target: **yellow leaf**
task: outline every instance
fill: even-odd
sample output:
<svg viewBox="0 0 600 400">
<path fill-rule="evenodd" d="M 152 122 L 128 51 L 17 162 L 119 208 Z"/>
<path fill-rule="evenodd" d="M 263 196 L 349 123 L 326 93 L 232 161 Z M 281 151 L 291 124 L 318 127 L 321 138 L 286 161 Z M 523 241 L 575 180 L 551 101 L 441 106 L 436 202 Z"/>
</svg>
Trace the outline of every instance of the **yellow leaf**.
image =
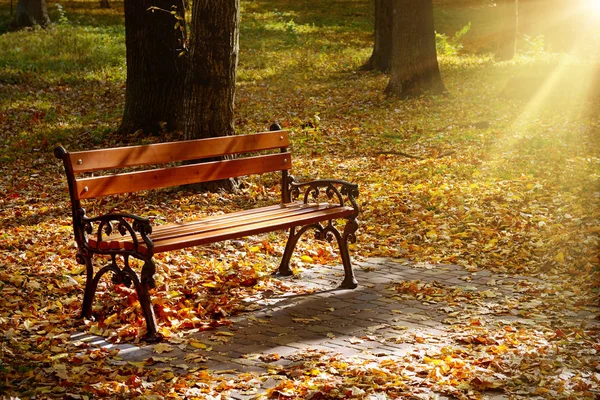
<svg viewBox="0 0 600 400">
<path fill-rule="evenodd" d="M 391 326 L 392 329 L 397 330 L 408 330 L 409 328 L 408 326 L 402 325 L 395 325 Z"/>
<path fill-rule="evenodd" d="M 444 363 L 444 361 L 439 359 L 435 359 L 425 356 L 424 358 L 424 362 L 435 365 L 440 365 Z"/>
<path fill-rule="evenodd" d="M 313 261 L 313 260 L 310 256 L 306 255 L 303 255 L 302 254 L 301 259 L 303 262 L 312 263 Z"/>
<path fill-rule="evenodd" d="M 115 322 L 118 318 L 118 315 L 119 314 L 115 313 L 111 315 L 104 320 L 104 324 L 107 326 L 109 326 Z"/>
<path fill-rule="evenodd" d="M 155 345 L 153 349 L 154 352 L 160 354 L 165 352 L 169 352 L 173 350 L 175 348 L 172 348 L 174 347 L 164 343 L 160 343 L 156 345 Z"/>
<path fill-rule="evenodd" d="M 58 353 L 58 354 L 51 356 L 51 360 L 56 361 L 56 360 L 65 358 L 69 357 L 69 353 Z"/>
<path fill-rule="evenodd" d="M 95 335 L 102 336 L 102 335 L 104 331 L 95 324 L 90 327 L 90 333 L 94 334 Z"/>
<path fill-rule="evenodd" d="M 565 259 L 564 253 L 563 252 L 558 252 L 554 258 L 555 261 L 559 263 L 563 263 Z"/>
<path fill-rule="evenodd" d="M 144 368 L 146 363 L 144 362 L 146 361 L 133 362 L 135 361 L 128 361 L 129 364 L 134 366 L 138 368 Z"/>
<path fill-rule="evenodd" d="M 253 246 L 249 248 L 249 251 L 253 253 L 256 253 L 260 251 L 260 247 L 258 246 Z"/>
<path fill-rule="evenodd" d="M 159 327 L 159 333 L 163 335 L 165 337 L 169 338 L 173 335 L 172 334 L 169 328 L 165 327 Z"/>
<path fill-rule="evenodd" d="M 165 380 L 166 381 L 174 378 L 175 376 L 173 372 L 169 371 L 167 371 L 167 372 L 161 375 L 160 378 L 161 380 Z"/>
<path fill-rule="evenodd" d="M 206 349 L 207 347 L 207 345 L 198 341 L 192 340 L 190 342 L 189 340 L 189 345 L 195 348 L 200 349 Z"/>
</svg>

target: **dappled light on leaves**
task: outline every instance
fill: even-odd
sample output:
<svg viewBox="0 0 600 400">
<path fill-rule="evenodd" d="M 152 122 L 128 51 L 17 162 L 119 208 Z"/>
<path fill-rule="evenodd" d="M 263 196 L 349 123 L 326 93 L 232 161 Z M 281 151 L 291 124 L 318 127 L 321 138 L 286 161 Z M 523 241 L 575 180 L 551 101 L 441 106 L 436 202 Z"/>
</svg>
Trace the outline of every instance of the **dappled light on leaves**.
<svg viewBox="0 0 600 400">
<path fill-rule="evenodd" d="M 339 177 L 359 184 L 361 213 L 357 242 L 351 245 L 352 258 L 387 257 L 437 275 L 430 281 L 409 277 L 386 284 L 385 293 L 394 303 L 393 320 L 386 323 L 394 335 L 370 334 L 344 337 L 348 347 L 372 342 L 408 346 L 405 356 L 350 357 L 308 348 L 287 356 L 272 348 L 255 357 L 265 365 L 264 372 L 207 371 L 207 359 L 219 360 L 217 344 L 236 343 L 236 317 L 263 308 L 265 300 L 289 294 L 309 295 L 315 291 L 299 283 L 317 265 L 324 265 L 334 282 L 340 263 L 337 247 L 306 234 L 299 243 L 290 266 L 299 279 L 273 279 L 285 245 L 286 233 L 274 233 L 157 255 L 156 285 L 151 295 L 164 343 L 151 346 L 138 342 L 146 329 L 135 290 L 102 278 L 93 307 L 94 320 L 80 320 L 85 268 L 77 264 L 64 174 L 50 151 L 58 143 L 77 150 L 180 139 L 178 132 L 155 138 L 136 134 L 126 138 L 111 134 L 118 126 L 124 98 L 124 45 L 109 42 L 123 36 L 123 27 L 58 27 L 50 33 L 31 31 L 0 36 L 4 52 L 7 63 L 0 63 L 0 194 L 0 393 L 25 398 L 227 398 L 233 390 L 260 398 L 287 399 L 367 399 L 451 397 L 469 399 L 502 396 L 576 399 L 597 397 L 600 389 L 598 313 L 600 285 L 600 129 L 596 60 L 556 54 L 523 55 L 509 62 L 495 63 L 489 55 L 467 54 L 440 57 L 440 68 L 450 96 L 396 101 L 382 95 L 388 78 L 384 74 L 356 72 L 368 56 L 372 30 L 367 2 L 349 2 L 344 10 L 333 10 L 330 2 L 313 3 L 243 2 L 239 81 L 236 103 L 236 130 L 240 134 L 265 130 L 274 119 L 291 132 L 295 177 Z M 273 204 L 279 200 L 278 177 L 246 177 L 238 194 L 161 191 L 103 198 L 84 205 L 89 215 L 110 211 L 132 211 L 149 217 L 154 225 Z M 400 318 L 408 301 L 431 308 L 444 328 L 444 336 L 417 332 Z M 32 59 L 22 57 L 43 46 L 43 37 L 75 64 L 53 62 L 54 53 L 39 51 Z M 444 265 L 453 264 L 468 272 L 458 283 L 445 281 Z M 298 315 L 290 321 L 301 330 L 321 322 L 325 317 Z M 64 6 L 72 20 L 88 18 L 81 8 Z M 135 361 L 126 357 L 142 349 L 151 354 Z M 251 315 L 252 322 L 267 327 L 272 320 Z M 470 281 L 492 273 L 481 288 Z M 120 23 L 118 7 L 105 13 Z M 130 345 L 129 352 L 115 350 L 113 345 Z M 109 342 L 108 348 L 97 347 L 99 337 Z M 579 318 L 580 312 L 595 315 L 595 319 Z M 210 341 L 196 335 L 208 331 Z"/>
</svg>

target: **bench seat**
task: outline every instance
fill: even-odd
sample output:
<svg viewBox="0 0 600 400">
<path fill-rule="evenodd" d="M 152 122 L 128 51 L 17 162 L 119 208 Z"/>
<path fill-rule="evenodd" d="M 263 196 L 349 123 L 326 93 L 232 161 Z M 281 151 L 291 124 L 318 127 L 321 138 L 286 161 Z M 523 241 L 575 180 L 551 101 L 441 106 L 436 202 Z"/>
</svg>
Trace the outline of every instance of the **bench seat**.
<svg viewBox="0 0 600 400">
<path fill-rule="evenodd" d="M 352 207 L 331 203 L 305 203 L 297 201 L 292 203 L 282 204 L 212 216 L 190 221 L 153 226 L 153 231 L 149 236 L 153 243 L 153 251 L 156 253 L 174 250 L 257 234 L 290 228 L 296 226 L 308 225 L 323 221 L 348 217 L 355 211 Z M 130 237 L 116 233 L 103 238 L 99 243 L 93 236 L 88 239 L 89 247 L 100 250 L 136 250 Z M 145 255 L 148 251 L 141 237 L 137 237 L 140 244 L 137 251 Z"/>
</svg>

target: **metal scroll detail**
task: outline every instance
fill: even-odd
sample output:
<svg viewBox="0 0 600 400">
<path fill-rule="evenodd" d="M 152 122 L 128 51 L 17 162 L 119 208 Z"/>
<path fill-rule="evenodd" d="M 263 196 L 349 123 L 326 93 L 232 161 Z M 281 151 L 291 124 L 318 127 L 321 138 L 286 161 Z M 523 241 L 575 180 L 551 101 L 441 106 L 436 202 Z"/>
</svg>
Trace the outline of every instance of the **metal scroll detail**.
<svg viewBox="0 0 600 400">
<path fill-rule="evenodd" d="M 335 238 L 339 247 L 345 274 L 344 280 L 339 287 L 350 289 L 355 288 L 357 284 L 351 265 L 348 244 L 356 241 L 356 232 L 358 228 L 358 223 L 356 219 L 359 213 L 359 209 L 356 199 L 358 195 L 358 185 L 339 180 L 319 180 L 303 183 L 289 182 L 288 191 L 292 200 L 302 197 L 305 204 L 318 201 L 323 193 L 329 201 L 336 200 L 342 208 L 349 202 L 355 211 L 347 218 L 342 232 L 336 228 L 332 219 L 325 224 L 315 223 L 301 227 L 298 231 L 296 227 L 290 228 L 289 235 L 280 266 L 277 274 L 284 276 L 293 274 L 289 266 L 293 251 L 300 237 L 309 229 L 315 229 L 315 235 L 317 239 L 331 241 Z"/>
<path fill-rule="evenodd" d="M 353 218 L 357 218 L 359 211 L 359 207 L 356 201 L 359 195 L 358 186 L 359 185 L 340 180 L 315 180 L 315 181 L 300 183 L 290 181 L 289 186 L 289 190 L 292 200 L 298 199 L 302 193 L 304 203 L 308 203 L 311 199 L 317 202 L 323 192 L 329 201 L 335 199 L 338 201 L 340 206 L 345 206 L 347 201 L 351 204 L 355 211 Z"/>
<path fill-rule="evenodd" d="M 148 251 L 143 252 L 151 255 L 153 251 L 153 243 L 149 236 L 152 232 L 152 227 L 148 219 L 131 214 L 123 213 L 108 214 L 92 218 L 85 216 L 85 209 L 81 208 L 75 224 L 75 230 L 79 232 L 79 237 L 82 243 L 77 242 L 80 248 L 87 248 L 92 252 L 104 254 L 126 254 L 143 259 L 147 257 L 141 257 L 140 237 Z M 133 246 L 133 250 L 115 249 L 100 249 L 100 243 L 104 241 L 106 236 L 112 235 L 115 231 L 119 232 L 123 236 L 129 236 Z M 95 229 L 96 242 L 98 243 L 98 248 L 90 249 L 88 245 L 87 237 L 94 234 Z M 93 229 L 95 224 L 97 224 L 97 228 Z"/>
<path fill-rule="evenodd" d="M 149 235 L 153 232 L 149 219 L 130 214 L 122 213 L 109 214 L 91 218 L 86 216 L 84 208 L 80 208 L 74 221 L 75 235 L 78 246 L 77 262 L 86 266 L 86 273 L 87 277 L 82 309 L 82 316 L 92 318 L 92 304 L 98 284 L 102 276 L 108 272 L 113 272 L 112 282 L 118 284 L 135 287 L 146 322 L 146 331 L 145 340 L 152 342 L 160 341 L 161 337 L 157 330 L 157 325 L 148 290 L 155 286 L 154 274 L 156 269 L 153 259 L 153 243 Z M 132 242 L 132 249 L 118 248 L 102 248 L 101 243 L 117 232 Z M 92 259 L 94 254 L 110 255 L 111 261 L 95 273 Z M 139 275 L 130 267 L 129 262 L 130 256 L 142 260 L 144 264 Z M 91 236 L 95 237 L 97 245 L 93 248 L 89 246 L 88 240 Z M 116 256 L 121 256 L 123 260 L 123 266 L 119 267 Z M 145 252 L 140 251 L 142 242 L 145 246 Z"/>
</svg>

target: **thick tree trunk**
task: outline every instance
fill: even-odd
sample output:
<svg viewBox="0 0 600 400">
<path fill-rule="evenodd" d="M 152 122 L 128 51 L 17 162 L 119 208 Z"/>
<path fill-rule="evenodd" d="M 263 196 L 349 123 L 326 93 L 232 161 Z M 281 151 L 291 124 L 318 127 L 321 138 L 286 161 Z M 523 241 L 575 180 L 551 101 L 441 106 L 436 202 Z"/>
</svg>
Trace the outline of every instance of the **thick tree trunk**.
<svg viewBox="0 0 600 400">
<path fill-rule="evenodd" d="M 230 135 L 234 135 L 234 99 L 239 46 L 239 0 L 228 0 L 216 2 L 209 0 L 196 0 L 193 2 L 189 59 L 185 82 L 184 111 L 183 127 L 185 139 L 192 139 Z"/>
<path fill-rule="evenodd" d="M 425 93 L 438 94 L 446 91 L 440 74 L 436 51 L 435 34 L 433 20 L 433 7 L 432 0 L 393 0 L 394 4 L 393 13 L 393 51 L 390 78 L 386 93 L 391 96 L 404 98 L 418 96 Z"/>
<path fill-rule="evenodd" d="M 183 124 L 184 138 L 195 139 L 230 135 L 234 135 L 234 99 L 239 46 L 239 0 L 226 0 L 217 2 L 210 0 L 194 0 L 192 14 L 190 48 L 184 87 Z M 212 190 L 236 190 L 236 180 L 226 180 L 202 185 L 201 189 Z"/>
<path fill-rule="evenodd" d="M 153 0 L 149 1 L 125 0 L 127 79 L 124 111 L 119 133 L 126 134 L 142 129 L 149 134 L 159 132 L 163 123 L 169 131 L 177 128 L 177 118 L 181 111 L 183 87 L 183 57 L 178 56 L 183 49 L 184 35 L 182 30 L 173 28 L 178 21 L 171 11 L 176 11 L 182 18 L 184 13 L 183 0 Z M 159 9 L 149 10 L 151 6 Z"/>
<path fill-rule="evenodd" d="M 377 70 L 385 72 L 389 72 L 392 54 L 392 45 L 393 37 L 392 33 L 393 19 L 393 0 L 374 0 L 374 43 L 373 52 L 366 64 L 361 67 L 361 70 Z"/>
<path fill-rule="evenodd" d="M 44 28 L 50 25 L 51 21 L 48 15 L 47 8 L 45 0 L 19 0 L 17 4 L 14 20 L 11 23 L 10 30 L 16 30 L 28 27 L 32 27 L 38 25 Z"/>
<path fill-rule="evenodd" d="M 498 3 L 501 22 L 502 26 L 502 30 L 499 37 L 498 47 L 496 53 L 496 58 L 499 60 L 510 60 L 514 57 L 516 50 L 516 43 L 518 27 L 518 0 L 499 0 Z"/>
</svg>

